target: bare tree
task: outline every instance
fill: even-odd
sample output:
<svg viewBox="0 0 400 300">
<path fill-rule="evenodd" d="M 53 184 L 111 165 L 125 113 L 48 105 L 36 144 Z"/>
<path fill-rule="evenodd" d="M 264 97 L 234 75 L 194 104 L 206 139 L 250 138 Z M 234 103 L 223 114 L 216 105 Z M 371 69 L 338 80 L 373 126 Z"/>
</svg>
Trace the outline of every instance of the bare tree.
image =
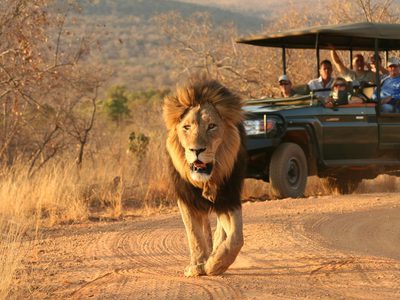
<svg viewBox="0 0 400 300">
<path fill-rule="evenodd" d="M 69 124 L 65 128 L 66 132 L 75 139 L 78 144 L 78 153 L 77 157 L 75 161 L 78 167 L 81 167 L 83 160 L 85 146 L 86 146 L 88 141 L 90 132 L 92 131 L 95 119 L 97 109 L 98 91 L 98 86 L 94 87 L 93 95 L 90 99 L 91 104 L 90 111 L 87 117 L 82 116 L 69 112 L 66 117 L 66 124 Z"/>
<path fill-rule="evenodd" d="M 282 73 L 281 64 L 282 53 L 280 49 L 265 48 L 235 43 L 240 36 L 233 25 L 219 26 L 214 25 L 207 14 L 198 14 L 185 18 L 177 13 L 170 13 L 159 16 L 157 19 L 169 42 L 166 59 L 174 61 L 181 73 L 175 74 L 178 79 L 181 74 L 188 74 L 199 71 L 204 71 L 247 97 L 273 96 L 278 94 L 277 78 Z M 314 56 L 310 51 L 296 52 L 288 51 L 288 72 L 293 74 L 293 78 L 296 83 L 306 83 L 313 75 L 314 65 L 310 57 Z M 288 12 L 266 30 L 270 32 L 278 31 L 282 29 L 298 28 L 312 22 L 305 16 L 294 10 Z"/>
<path fill-rule="evenodd" d="M 1 108 L 0 127 L 0 163 L 12 164 L 17 159 L 29 160 L 28 172 L 32 174 L 52 159 L 64 152 L 74 150 L 74 138 L 80 145 L 77 162 L 82 163 L 84 147 L 87 141 L 95 119 L 97 91 L 103 80 L 101 73 L 97 66 L 91 65 L 88 56 L 93 42 L 90 38 L 77 36 L 71 33 L 67 27 L 70 13 L 74 11 L 76 5 L 71 3 L 61 7 L 51 0 L 2 0 L 0 4 L 0 104 Z M 90 114 L 85 110 L 89 104 Z"/>
<path fill-rule="evenodd" d="M 331 7 L 331 13 L 329 19 L 331 23 L 366 22 L 389 23 L 399 23 L 399 6 L 392 0 L 360 0 L 342 1 L 336 0 Z"/>
<path fill-rule="evenodd" d="M 165 14 L 158 16 L 156 20 L 160 25 L 166 37 L 168 44 L 164 58 L 174 62 L 179 70 L 175 75 L 178 79 L 182 75 L 186 76 L 195 72 L 203 71 L 215 78 L 220 80 L 231 87 L 244 94 L 251 95 L 253 90 L 258 92 L 252 96 L 264 94 L 271 92 L 268 85 L 266 78 L 271 70 L 276 68 L 275 65 L 268 66 L 268 61 L 275 55 L 270 52 L 262 51 L 256 47 L 249 47 L 236 44 L 235 40 L 240 37 L 232 23 L 225 26 L 215 26 L 212 22 L 209 15 L 202 13 L 197 13 L 187 18 L 182 17 L 179 13 L 174 13 Z M 268 71 L 261 69 L 264 64 Z"/>
</svg>

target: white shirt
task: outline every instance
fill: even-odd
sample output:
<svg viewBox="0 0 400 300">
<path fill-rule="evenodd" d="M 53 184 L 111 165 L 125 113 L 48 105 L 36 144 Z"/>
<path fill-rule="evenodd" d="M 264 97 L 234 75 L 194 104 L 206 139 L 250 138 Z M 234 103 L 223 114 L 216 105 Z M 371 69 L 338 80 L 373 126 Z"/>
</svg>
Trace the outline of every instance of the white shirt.
<svg viewBox="0 0 400 300">
<path fill-rule="evenodd" d="M 344 78 L 348 81 L 356 81 L 360 83 L 361 82 L 369 82 L 374 83 L 375 81 L 375 73 L 369 70 L 366 71 L 360 74 L 357 73 L 353 70 L 346 69 L 342 74 Z"/>
<path fill-rule="evenodd" d="M 332 77 L 325 87 L 324 85 L 323 87 L 323 83 L 321 75 L 320 77 L 309 81 L 308 84 L 310 90 L 322 89 L 326 88 L 330 89 L 334 80 Z M 325 99 L 328 98 L 331 92 L 329 89 L 328 91 L 324 91 L 316 92 L 315 94 L 317 97 Z"/>
</svg>

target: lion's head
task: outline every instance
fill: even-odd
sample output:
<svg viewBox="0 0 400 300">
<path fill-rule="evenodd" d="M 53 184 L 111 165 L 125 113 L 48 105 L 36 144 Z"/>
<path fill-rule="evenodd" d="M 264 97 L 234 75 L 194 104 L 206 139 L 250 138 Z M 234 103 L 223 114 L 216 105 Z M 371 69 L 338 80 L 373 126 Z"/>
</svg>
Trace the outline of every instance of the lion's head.
<svg viewBox="0 0 400 300">
<path fill-rule="evenodd" d="M 168 130 L 167 149 L 174 165 L 181 177 L 198 187 L 203 188 L 205 184 L 219 185 L 224 179 L 231 174 L 241 143 L 238 126 L 243 120 L 242 102 L 240 98 L 216 81 L 203 78 L 196 78 L 190 80 L 185 86 L 178 88 L 175 95 L 166 97 L 164 103 L 164 119 Z"/>
</svg>

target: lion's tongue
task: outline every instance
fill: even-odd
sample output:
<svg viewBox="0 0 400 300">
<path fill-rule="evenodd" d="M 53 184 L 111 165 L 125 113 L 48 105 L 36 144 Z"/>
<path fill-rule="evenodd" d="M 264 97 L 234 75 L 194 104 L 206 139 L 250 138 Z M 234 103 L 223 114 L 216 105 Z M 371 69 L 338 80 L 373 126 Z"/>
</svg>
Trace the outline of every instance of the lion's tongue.
<svg viewBox="0 0 400 300">
<path fill-rule="evenodd" d="M 200 168 L 206 168 L 206 164 L 198 160 L 197 160 L 193 163 L 195 167 Z"/>
</svg>

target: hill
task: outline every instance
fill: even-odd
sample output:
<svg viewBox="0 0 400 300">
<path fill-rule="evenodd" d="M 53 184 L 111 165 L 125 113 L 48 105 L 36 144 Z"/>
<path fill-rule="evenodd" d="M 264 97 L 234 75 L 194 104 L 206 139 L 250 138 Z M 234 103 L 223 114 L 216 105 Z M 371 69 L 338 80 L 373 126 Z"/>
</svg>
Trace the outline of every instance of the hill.
<svg viewBox="0 0 400 300">
<path fill-rule="evenodd" d="M 219 8 L 215 6 L 209 6 L 192 3 L 187 3 L 179 1 L 169 0 L 116 0 L 112 1 L 104 0 L 96 0 L 91 2 L 80 0 L 79 3 L 82 6 L 84 15 L 102 17 L 107 16 L 130 17 L 134 16 L 142 18 L 144 20 L 148 20 L 156 15 L 172 11 L 178 11 L 182 16 L 187 17 L 196 12 L 205 12 L 211 15 L 215 23 L 220 25 L 225 23 L 229 23 L 233 22 L 241 32 L 246 32 L 259 30 L 263 21 L 260 15 L 253 16 L 248 13 L 235 12 L 225 8 Z"/>
<path fill-rule="evenodd" d="M 232 24 L 237 28 L 238 36 L 261 32 L 284 20 L 289 10 L 299 12 L 293 24 L 304 22 L 304 26 L 317 22 L 323 24 L 330 21 L 329 12 L 326 8 L 334 4 L 340 7 L 342 2 L 322 0 L 315 1 L 307 0 L 267 0 L 263 1 L 251 0 L 246 1 L 236 0 L 115 0 L 78 0 L 82 8 L 82 13 L 78 16 L 81 21 L 69 25 L 79 35 L 96 32 L 100 35 L 99 42 L 101 52 L 97 53 L 98 61 L 113 70 L 113 74 L 111 84 L 122 84 L 141 89 L 173 85 L 170 77 L 172 66 L 171 62 L 160 59 L 160 51 L 165 45 L 165 38 L 159 25 L 154 21 L 154 17 L 160 14 L 172 11 L 178 12 L 182 17 L 187 18 L 196 12 L 205 12 L 210 15 L 212 20 L 216 26 L 223 26 L 227 23 Z M 394 4 L 399 3 L 400 0 L 394 0 Z M 347 14 L 343 13 L 344 20 Z"/>
<path fill-rule="evenodd" d="M 113 71 L 110 85 L 125 85 L 130 89 L 139 89 L 160 88 L 174 85 L 170 77 L 172 63 L 160 59 L 160 51 L 165 45 L 165 38 L 154 18 L 155 16 L 172 11 L 177 12 L 183 17 L 187 18 L 195 13 L 206 12 L 216 26 L 223 26 L 228 23 L 233 24 L 241 35 L 260 31 L 264 22 L 261 16 L 252 16 L 247 13 L 235 12 L 221 8 L 177 1 L 155 0 L 116 0 L 112 1 L 100 0 L 89 1 L 85 0 L 77 0 L 81 8 L 80 14 L 74 16 L 73 20 L 79 20 L 67 24 L 68 30 L 75 32 L 76 36 L 96 33 L 98 37 L 99 52 L 94 51 L 97 61 Z"/>
</svg>

